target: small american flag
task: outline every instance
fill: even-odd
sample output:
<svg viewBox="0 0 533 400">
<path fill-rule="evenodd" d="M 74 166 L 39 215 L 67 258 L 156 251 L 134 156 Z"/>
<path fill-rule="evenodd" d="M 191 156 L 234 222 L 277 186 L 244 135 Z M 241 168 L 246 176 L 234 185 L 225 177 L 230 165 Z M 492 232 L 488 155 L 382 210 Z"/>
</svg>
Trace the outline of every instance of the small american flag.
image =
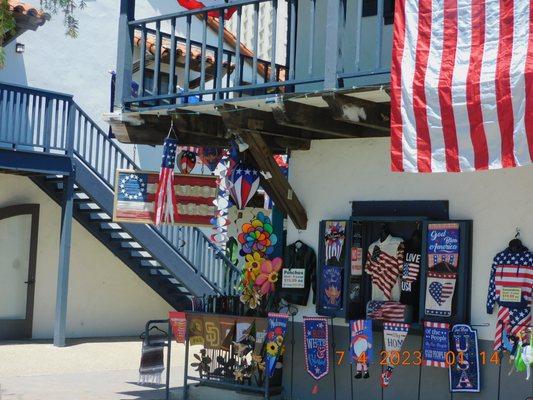
<svg viewBox="0 0 533 400">
<path fill-rule="evenodd" d="M 527 0 L 396 0 L 392 61 L 391 70 L 391 159 L 393 171 L 420 172 L 454 172 L 514 167 L 531 163 L 533 156 L 533 99 L 532 2 Z"/>
<path fill-rule="evenodd" d="M 173 223 L 176 206 L 176 201 L 174 187 L 174 172 L 177 144 L 177 140 L 169 137 L 165 139 L 163 149 L 161 168 L 157 190 L 155 198 L 155 221 L 156 226 L 162 223 Z"/>
<path fill-rule="evenodd" d="M 367 318 L 377 320 L 381 320 L 395 322 L 405 322 L 406 307 L 407 306 L 397 302 L 369 301 L 367 304 Z"/>
</svg>

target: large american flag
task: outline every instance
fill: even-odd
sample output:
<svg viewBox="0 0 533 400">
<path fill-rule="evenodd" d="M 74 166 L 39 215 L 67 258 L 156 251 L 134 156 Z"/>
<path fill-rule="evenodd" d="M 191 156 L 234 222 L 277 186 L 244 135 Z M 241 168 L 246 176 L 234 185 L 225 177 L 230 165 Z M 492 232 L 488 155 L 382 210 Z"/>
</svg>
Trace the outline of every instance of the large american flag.
<svg viewBox="0 0 533 400">
<path fill-rule="evenodd" d="M 533 152 L 533 7 L 529 0 L 396 0 L 391 78 L 391 158 L 393 171 L 420 172 L 453 172 L 513 167 L 531 163 Z"/>
</svg>

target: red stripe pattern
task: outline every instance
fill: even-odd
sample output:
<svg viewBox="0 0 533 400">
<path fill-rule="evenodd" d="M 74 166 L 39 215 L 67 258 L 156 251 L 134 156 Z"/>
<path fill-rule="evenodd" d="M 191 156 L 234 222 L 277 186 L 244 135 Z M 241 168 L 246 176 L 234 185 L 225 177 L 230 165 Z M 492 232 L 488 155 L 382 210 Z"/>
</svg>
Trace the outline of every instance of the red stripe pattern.
<svg viewBox="0 0 533 400">
<path fill-rule="evenodd" d="M 533 163 L 533 5 L 530 1 L 513 0 L 403 0 L 396 3 L 391 71 L 391 169 L 398 172 L 456 172 L 514 167 Z"/>
</svg>

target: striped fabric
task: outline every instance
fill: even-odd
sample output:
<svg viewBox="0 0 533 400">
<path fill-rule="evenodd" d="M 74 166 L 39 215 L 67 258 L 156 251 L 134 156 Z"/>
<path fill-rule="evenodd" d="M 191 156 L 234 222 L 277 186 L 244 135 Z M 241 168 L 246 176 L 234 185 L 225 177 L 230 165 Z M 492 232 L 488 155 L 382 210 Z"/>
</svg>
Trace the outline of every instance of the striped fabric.
<svg viewBox="0 0 533 400">
<path fill-rule="evenodd" d="M 367 303 L 367 318 L 375 320 L 379 320 L 399 322 L 404 322 L 406 317 L 406 312 L 407 306 L 398 302 L 392 302 L 372 301 L 372 300 Z"/>
<path fill-rule="evenodd" d="M 396 0 L 391 77 L 391 166 L 393 171 L 420 172 L 454 172 L 514 167 L 531 163 L 533 152 L 533 22 L 533 8 L 528 0 Z"/>
<path fill-rule="evenodd" d="M 365 269 L 366 273 L 372 276 L 372 282 L 377 288 L 383 292 L 384 297 L 388 300 L 392 300 L 392 293 L 393 287 L 397 284 L 403 268 L 404 248 L 404 244 L 393 241 L 388 245 L 389 238 L 384 243 L 374 242 L 369 248 Z M 377 298 L 373 292 L 373 299 Z M 395 254 L 390 250 L 395 249 Z"/>
</svg>

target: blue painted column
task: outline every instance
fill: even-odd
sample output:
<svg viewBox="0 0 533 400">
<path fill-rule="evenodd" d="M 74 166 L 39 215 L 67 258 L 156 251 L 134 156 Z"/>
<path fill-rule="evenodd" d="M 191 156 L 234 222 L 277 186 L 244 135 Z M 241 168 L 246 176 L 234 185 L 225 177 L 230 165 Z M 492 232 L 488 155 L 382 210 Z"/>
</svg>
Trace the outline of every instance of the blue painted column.
<svg viewBox="0 0 533 400">
<path fill-rule="evenodd" d="M 63 192 L 60 239 L 57 288 L 56 299 L 56 308 L 54 330 L 54 346 L 59 347 L 65 346 L 65 337 L 66 327 L 69 269 L 73 212 L 74 176 L 74 172 L 72 174 L 63 178 Z"/>
<path fill-rule="evenodd" d="M 134 29 L 128 23 L 134 20 L 135 4 L 135 0 L 120 0 L 120 13 L 118 27 L 118 38 L 117 61 L 116 69 L 115 96 L 115 107 L 119 109 L 123 107 L 125 98 L 131 98 L 132 71 L 133 65 L 133 51 Z"/>
</svg>

